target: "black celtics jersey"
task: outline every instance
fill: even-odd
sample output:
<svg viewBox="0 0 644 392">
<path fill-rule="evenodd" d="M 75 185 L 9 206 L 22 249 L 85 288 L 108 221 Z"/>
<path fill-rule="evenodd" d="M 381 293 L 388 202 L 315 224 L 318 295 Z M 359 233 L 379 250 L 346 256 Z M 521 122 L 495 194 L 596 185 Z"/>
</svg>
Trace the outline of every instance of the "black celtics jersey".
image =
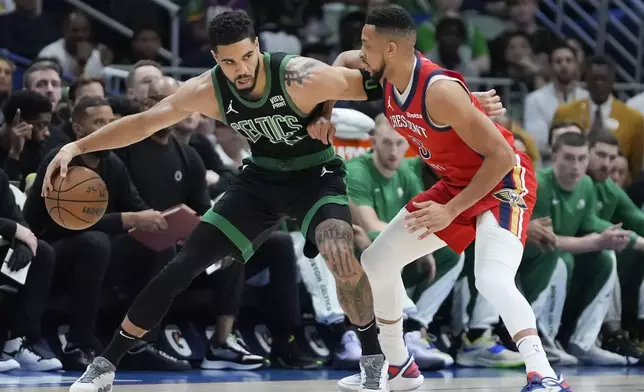
<svg viewBox="0 0 644 392">
<path fill-rule="evenodd" d="M 228 80 L 218 65 L 212 69 L 211 74 L 221 114 L 225 123 L 248 139 L 251 148 L 252 160 L 263 166 L 280 170 L 297 170 L 323 163 L 336 157 L 331 147 L 309 137 L 306 129 L 310 122 L 320 114 L 323 104 L 317 105 L 310 114 L 303 113 L 294 104 L 288 94 L 284 82 L 286 64 L 293 56 L 282 53 L 272 53 L 264 52 L 263 57 L 266 74 L 266 86 L 262 97 L 256 101 L 250 101 L 241 96 L 232 84 Z"/>
</svg>

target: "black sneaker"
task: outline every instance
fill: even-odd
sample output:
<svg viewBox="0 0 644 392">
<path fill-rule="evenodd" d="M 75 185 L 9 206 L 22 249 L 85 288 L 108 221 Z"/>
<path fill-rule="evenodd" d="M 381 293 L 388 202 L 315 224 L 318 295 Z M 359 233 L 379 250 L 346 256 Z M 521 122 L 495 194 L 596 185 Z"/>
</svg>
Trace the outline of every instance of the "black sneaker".
<svg viewBox="0 0 644 392">
<path fill-rule="evenodd" d="M 258 369 L 266 365 L 267 360 L 259 355 L 252 354 L 241 338 L 237 338 L 231 333 L 227 338 L 223 346 L 215 349 L 211 344 L 201 364 L 201 369 L 220 370 L 226 369 L 243 370 L 253 370 Z"/>
<path fill-rule="evenodd" d="M 624 330 L 613 334 L 605 335 L 602 344 L 602 348 L 606 350 L 626 357 L 630 365 L 640 366 L 644 366 L 644 354 L 636 344 L 629 339 L 628 335 Z"/>
<path fill-rule="evenodd" d="M 305 354 L 304 353 L 295 340 L 295 338 L 291 337 L 283 352 L 276 352 L 274 345 L 270 357 L 271 367 L 285 369 L 299 369 L 308 370 L 317 369 L 323 366 L 324 362 L 318 358 L 313 358 Z"/>
<path fill-rule="evenodd" d="M 68 371 L 72 370 L 79 371 L 84 371 L 93 361 L 98 355 L 97 351 L 93 348 L 77 347 L 70 347 L 68 346 L 63 349 L 63 354 L 61 359 L 63 364 L 63 368 Z"/>
<path fill-rule="evenodd" d="M 170 355 L 160 350 L 150 343 L 146 342 L 129 350 L 123 358 L 121 362 L 121 367 L 125 370 L 169 371 L 185 371 L 191 369 L 190 363 L 185 360 L 181 360 Z"/>
</svg>

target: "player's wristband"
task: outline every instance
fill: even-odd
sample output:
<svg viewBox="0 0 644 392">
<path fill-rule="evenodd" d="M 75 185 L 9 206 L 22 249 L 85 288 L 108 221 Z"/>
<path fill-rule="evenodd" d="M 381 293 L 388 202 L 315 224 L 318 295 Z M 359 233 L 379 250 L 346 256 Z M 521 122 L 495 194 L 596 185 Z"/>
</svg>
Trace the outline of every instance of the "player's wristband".
<svg viewBox="0 0 644 392">
<path fill-rule="evenodd" d="M 363 87 L 365 92 L 367 96 L 367 101 L 375 101 L 383 99 L 383 89 L 379 83 L 372 80 L 371 76 L 368 72 L 363 70 L 361 72 L 363 80 Z"/>
</svg>

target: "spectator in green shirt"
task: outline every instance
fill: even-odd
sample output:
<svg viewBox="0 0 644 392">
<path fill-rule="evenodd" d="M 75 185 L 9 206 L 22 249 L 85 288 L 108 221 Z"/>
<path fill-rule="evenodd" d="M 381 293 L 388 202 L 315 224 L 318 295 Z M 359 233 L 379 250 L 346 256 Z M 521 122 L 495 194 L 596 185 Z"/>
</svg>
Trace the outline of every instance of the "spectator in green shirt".
<svg viewBox="0 0 644 392">
<path fill-rule="evenodd" d="M 464 0 L 435 0 L 433 4 L 435 12 L 431 19 L 419 25 L 417 29 L 417 42 L 416 46 L 419 51 L 425 54 L 429 53 L 436 47 L 436 27 L 442 18 L 446 16 L 458 18 L 460 9 Z M 481 74 L 490 71 L 490 58 L 486 39 L 479 29 L 470 25 L 465 22 L 467 29 L 467 33 L 465 43 L 471 50 L 472 63 Z"/>
<path fill-rule="evenodd" d="M 528 239 L 519 271 L 519 282 L 527 299 L 532 305 L 536 315 L 538 327 L 543 335 L 544 348 L 553 356 L 558 356 L 561 364 L 571 365 L 578 362 L 553 341 L 558 334 L 561 319 L 563 336 L 569 337 L 568 351 L 582 363 L 600 365 L 626 365 L 628 361 L 626 357 L 599 348 L 595 343 L 609 308 L 608 298 L 612 295 L 617 277 L 615 251 L 622 251 L 631 241 L 628 232 L 597 216 L 596 210 L 597 200 L 595 187 L 591 178 L 585 175 L 589 160 L 589 147 L 585 136 L 577 133 L 565 133 L 558 137 L 552 149 L 553 154 L 552 167 L 537 171 L 538 190 L 537 199 L 528 233 Z"/>
<path fill-rule="evenodd" d="M 639 313 L 639 305 L 642 301 L 642 295 L 640 291 L 644 278 L 644 265 L 641 261 L 644 249 L 644 239 L 640 236 L 644 235 L 644 212 L 636 206 L 623 189 L 609 178 L 612 167 L 619 156 L 619 145 L 617 139 L 611 133 L 602 133 L 590 139 L 590 155 L 588 171 L 589 176 L 593 179 L 597 198 L 596 208 L 598 217 L 607 221 L 617 224 L 621 224 L 624 229 L 631 231 L 629 246 L 623 251 L 617 254 L 617 265 L 618 279 L 616 283 L 610 307 L 602 329 L 602 347 L 607 350 L 633 359 L 629 362 L 644 362 L 644 358 L 641 351 L 622 329 L 622 299 L 625 306 L 625 311 L 633 322 L 638 319 L 644 319 L 644 315 Z"/>
</svg>

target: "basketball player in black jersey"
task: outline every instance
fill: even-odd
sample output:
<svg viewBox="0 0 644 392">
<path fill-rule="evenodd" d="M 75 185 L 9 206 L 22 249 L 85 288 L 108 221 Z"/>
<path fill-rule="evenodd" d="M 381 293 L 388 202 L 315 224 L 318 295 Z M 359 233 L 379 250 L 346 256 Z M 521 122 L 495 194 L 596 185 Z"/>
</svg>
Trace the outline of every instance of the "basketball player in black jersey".
<svg viewBox="0 0 644 392">
<path fill-rule="evenodd" d="M 50 165 L 44 179 L 43 196 L 52 189 L 51 176 L 58 168 L 63 176 L 71 159 L 80 154 L 123 147 L 145 139 L 157 131 L 171 126 L 196 111 L 226 123 L 250 140 L 252 157 L 244 161 L 243 168 L 224 195 L 202 220 L 185 244 L 183 251 L 147 285 L 134 302 L 120 328 L 106 349 L 71 387 L 70 392 L 96 392 L 110 390 L 119 361 L 135 341 L 160 322 L 176 295 L 185 289 L 195 277 L 213 263 L 230 254 L 244 263 L 285 216 L 297 217 L 306 240 L 305 253 L 310 257 L 321 254 L 335 277 L 339 300 L 350 321 L 357 326 L 363 350 L 363 390 L 378 390 L 387 379 L 388 366 L 381 352 L 377 336 L 370 285 L 354 254 L 353 233 L 344 180 L 345 166 L 331 145 L 334 132 L 322 115 L 330 108 L 326 101 L 382 99 L 382 91 L 366 72 L 331 66 L 310 58 L 260 51 L 251 19 L 240 10 L 218 14 L 210 24 L 210 39 L 214 57 L 218 64 L 211 70 L 184 83 L 176 92 L 145 112 L 119 119 L 87 137 L 64 146 Z M 417 378 L 409 379 L 409 389 L 416 389 L 423 382 L 420 373 Z M 405 367 L 416 366 L 411 357 Z"/>
</svg>

